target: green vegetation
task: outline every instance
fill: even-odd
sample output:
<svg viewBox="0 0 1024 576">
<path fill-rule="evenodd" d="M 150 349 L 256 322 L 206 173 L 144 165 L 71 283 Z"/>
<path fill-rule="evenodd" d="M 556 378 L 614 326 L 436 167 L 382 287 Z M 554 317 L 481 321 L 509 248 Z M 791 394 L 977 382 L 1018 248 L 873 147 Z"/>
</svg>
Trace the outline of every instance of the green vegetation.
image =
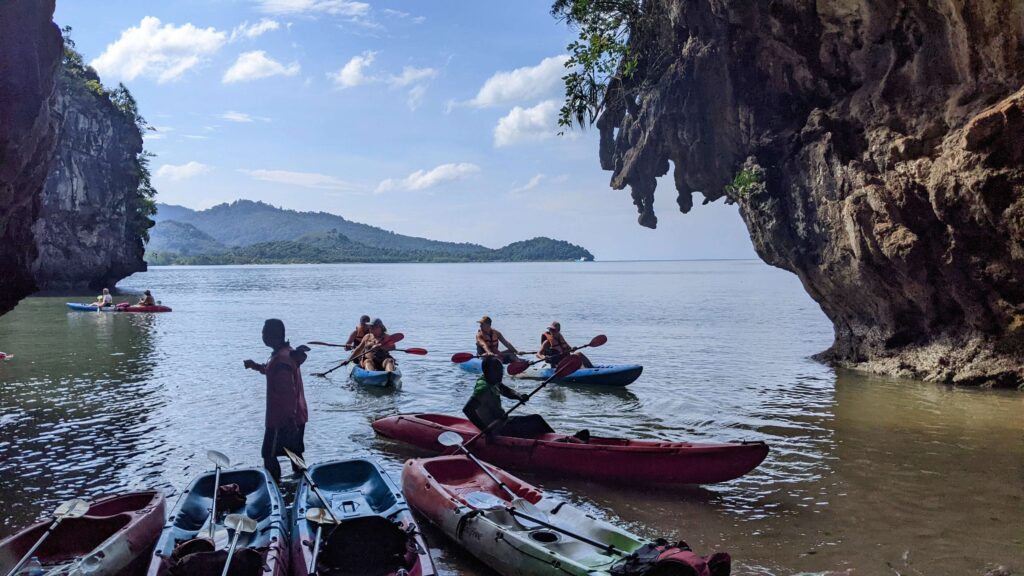
<svg viewBox="0 0 1024 576">
<path fill-rule="evenodd" d="M 552 15 L 578 30 L 578 38 L 568 45 L 569 59 L 565 65 L 570 71 L 563 79 L 565 83 L 565 101 L 560 111 L 559 125 L 569 129 L 575 124 L 582 128 L 596 120 L 604 107 L 605 95 L 613 78 L 626 79 L 632 77 L 639 64 L 639 56 L 631 52 L 629 38 L 643 15 L 640 0 L 555 0 L 551 9 Z"/>
<path fill-rule="evenodd" d="M 726 185 L 724 190 L 727 195 L 734 197 L 741 197 L 745 198 L 764 190 L 764 180 L 765 174 L 764 169 L 751 159 L 748 159 L 740 170 L 735 175 L 733 180 L 730 184 Z"/>
</svg>

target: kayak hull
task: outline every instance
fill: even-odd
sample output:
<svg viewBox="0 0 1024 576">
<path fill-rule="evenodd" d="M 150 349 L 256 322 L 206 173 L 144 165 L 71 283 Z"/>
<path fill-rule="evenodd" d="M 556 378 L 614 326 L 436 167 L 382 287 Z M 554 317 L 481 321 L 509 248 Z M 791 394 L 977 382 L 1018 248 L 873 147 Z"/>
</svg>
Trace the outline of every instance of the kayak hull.
<svg viewBox="0 0 1024 576">
<path fill-rule="evenodd" d="M 601 365 L 590 368 L 582 368 L 566 377 L 552 381 L 563 384 L 572 384 L 617 387 L 624 387 L 636 381 L 642 373 L 643 366 L 635 364 L 623 364 L 619 365 Z M 534 365 L 515 377 L 522 379 L 548 379 L 554 374 L 554 369 L 547 366 Z M 476 374 L 482 373 L 482 361 L 477 357 L 466 362 L 460 363 L 459 367 L 465 371 Z"/>
<path fill-rule="evenodd" d="M 163 494 L 157 491 L 145 491 L 112 496 L 92 502 L 85 516 L 63 520 L 51 535 L 33 555 L 38 556 L 46 571 L 61 565 L 67 566 L 59 573 L 77 575 L 85 574 L 107 576 L 139 574 L 144 571 L 164 520 L 165 502 Z M 52 523 L 48 520 L 34 525 L 0 542 L 0 574 L 7 574 Z"/>
<path fill-rule="evenodd" d="M 239 538 L 237 550 L 250 549 L 257 551 L 248 553 L 257 565 L 252 571 L 252 576 L 286 576 L 288 572 L 288 546 L 285 504 L 276 484 L 266 471 L 261 468 L 221 470 L 219 486 L 238 484 L 240 493 L 245 497 L 244 504 L 230 509 L 218 499 L 218 522 L 214 531 L 223 534 L 219 539 L 216 553 L 205 551 L 183 556 L 180 560 L 171 556 L 177 546 L 184 542 L 208 537 L 210 511 L 215 477 L 215 472 L 204 473 L 197 477 L 181 495 L 168 520 L 164 525 L 149 565 L 148 576 L 196 573 L 185 563 L 209 558 L 212 565 L 202 571 L 220 574 L 227 554 L 223 552 L 228 534 L 222 521 L 227 513 L 243 513 L 257 521 L 257 530 L 251 534 L 244 534 Z M 233 559 L 232 574 L 237 569 Z"/>
<path fill-rule="evenodd" d="M 408 460 L 403 467 L 402 486 L 410 505 L 453 540 L 495 571 L 502 575 L 573 576 L 596 576 L 608 574 L 621 557 L 541 526 L 524 526 L 502 507 L 510 505 L 510 497 L 501 489 L 474 463 L 462 455 Z M 606 522 L 589 517 L 584 511 L 562 501 L 547 497 L 541 490 L 494 466 L 487 465 L 488 469 L 518 496 L 532 505 L 530 512 L 539 513 L 545 521 L 600 542 L 610 544 L 626 553 L 632 553 L 647 543 L 639 537 Z"/>
<path fill-rule="evenodd" d="M 172 312 L 171 308 L 163 305 L 147 306 L 107 306 L 101 308 L 92 304 L 69 303 L 65 306 L 71 310 L 78 311 L 97 312 L 95 311 L 110 312 L 148 313 Z"/>
<path fill-rule="evenodd" d="M 370 371 L 358 366 L 354 366 L 350 374 L 350 379 L 357 384 L 363 386 L 381 388 L 401 388 L 402 384 L 402 374 L 399 368 L 394 371 Z"/>
<path fill-rule="evenodd" d="M 363 573 L 383 576 L 397 574 L 401 569 L 410 576 L 433 576 L 436 572 L 426 544 L 399 488 L 376 462 L 367 458 L 317 464 L 309 469 L 309 474 L 341 524 L 321 541 L 317 567 L 320 573 L 335 573 L 334 569 L 344 567 L 347 573 Z M 303 479 L 296 492 L 293 510 L 291 561 L 294 574 L 306 574 L 312 560 L 312 544 L 315 540 L 317 526 L 304 518 L 308 509 L 326 507 L 312 490 L 307 480 Z M 324 526 L 324 535 L 330 527 Z"/>
<path fill-rule="evenodd" d="M 117 309 L 118 312 L 141 313 L 156 313 L 171 312 L 172 308 L 161 305 L 156 305 L 152 306 L 133 306 L 121 307 Z"/>
<path fill-rule="evenodd" d="M 107 312 L 113 312 L 117 309 L 113 306 L 99 307 L 95 305 L 87 304 L 72 303 L 66 303 L 66 307 L 74 311 L 81 311 L 94 312 L 98 311 Z"/>
<path fill-rule="evenodd" d="M 590 437 L 586 444 L 566 434 L 543 434 L 533 438 L 518 438 L 499 436 L 492 441 L 482 437 L 473 444 L 473 452 L 481 458 L 498 466 L 560 475 L 585 477 L 592 480 L 636 484 L 705 484 L 729 481 L 754 470 L 766 457 L 770 448 L 762 442 L 722 443 L 698 443 Z M 466 440 L 476 435 L 479 430 L 467 419 L 437 414 L 402 414 L 379 419 L 373 423 L 374 430 L 380 435 L 398 440 L 432 452 L 443 453 L 449 450 L 437 443 L 438 434 L 448 431 L 456 432 Z"/>
</svg>

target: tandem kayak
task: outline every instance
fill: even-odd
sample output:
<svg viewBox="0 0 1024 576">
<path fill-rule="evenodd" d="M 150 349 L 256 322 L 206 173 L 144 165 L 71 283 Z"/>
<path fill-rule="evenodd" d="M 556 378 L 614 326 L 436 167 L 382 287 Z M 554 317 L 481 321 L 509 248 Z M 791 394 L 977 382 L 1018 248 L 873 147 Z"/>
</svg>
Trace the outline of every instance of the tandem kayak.
<svg viewBox="0 0 1024 576">
<path fill-rule="evenodd" d="M 304 478 L 296 491 L 292 527 L 292 574 L 345 574 L 431 576 L 436 573 L 428 548 L 401 492 L 384 470 L 374 461 L 365 459 L 319 463 L 308 470 L 310 476 L 341 525 L 324 524 L 316 566 L 310 569 L 317 526 L 305 518 L 308 509 L 326 507 Z"/>
<path fill-rule="evenodd" d="M 65 303 L 69 309 L 77 311 L 90 311 L 143 313 L 148 313 L 171 312 L 172 308 L 161 305 L 148 306 L 130 305 L 123 305 L 100 307 L 93 304 Z"/>
<path fill-rule="evenodd" d="M 134 574 L 145 569 L 164 520 L 165 502 L 163 494 L 157 491 L 143 491 L 108 497 L 93 502 L 84 516 L 63 520 L 54 531 L 33 554 L 38 557 L 45 570 L 55 574 L 117 576 L 123 574 Z M 0 542 L 0 574 L 7 574 L 36 541 L 45 533 L 52 521 L 48 520 L 36 524 Z"/>
<path fill-rule="evenodd" d="M 482 437 L 473 444 L 472 449 L 480 458 L 500 466 L 534 471 L 586 477 L 595 480 L 634 483 L 699 484 L 722 482 L 737 478 L 756 468 L 767 456 L 769 448 L 764 442 L 716 443 L 699 443 L 591 437 L 585 441 L 567 434 L 549 433 L 530 438 L 498 436 L 492 441 Z M 467 440 L 478 433 L 478 429 L 467 419 L 437 414 L 404 414 L 377 419 L 372 425 L 376 433 L 434 452 L 448 451 L 436 441 L 439 434 L 446 431 L 456 432 Z"/>
<path fill-rule="evenodd" d="M 395 371 L 370 371 L 358 366 L 354 366 L 350 374 L 350 379 L 356 383 L 363 386 L 386 388 L 391 387 L 398 389 L 402 387 L 402 373 L 397 367 Z"/>
<path fill-rule="evenodd" d="M 148 576 L 220 575 L 227 557 L 228 539 L 235 534 L 223 525 L 226 514 L 243 514 L 257 521 L 257 528 L 254 533 L 241 534 L 230 567 L 230 574 L 252 576 L 286 576 L 288 572 L 288 547 L 285 505 L 276 484 L 263 468 L 221 470 L 217 502 L 213 541 L 209 540 L 209 525 L 215 476 L 214 472 L 205 473 L 196 478 L 181 495 L 162 531 L 149 567 Z"/>
<path fill-rule="evenodd" d="M 643 370 L 643 366 L 635 364 L 620 364 L 618 365 L 599 365 L 592 368 L 581 368 L 564 378 L 553 381 L 558 383 L 605 386 L 616 386 L 621 387 L 629 385 L 639 378 Z M 538 364 L 530 367 L 515 378 L 534 379 L 548 379 L 554 374 L 554 368 Z M 465 371 L 476 374 L 482 373 L 482 359 L 475 358 L 458 365 Z"/>
<path fill-rule="evenodd" d="M 100 307 L 93 304 L 88 304 L 70 303 L 66 303 L 67 308 L 76 311 L 89 311 L 94 312 L 98 311 L 109 312 L 114 312 L 118 309 L 114 306 L 110 306 Z"/>
<path fill-rule="evenodd" d="M 664 576 L 713 576 L 729 574 L 731 561 L 727 554 L 717 553 L 706 559 L 695 554 L 683 543 L 668 545 L 666 541 L 651 542 L 607 522 L 598 519 L 564 501 L 549 497 L 539 489 L 494 466 L 485 466 L 519 498 L 518 505 L 513 505 L 510 496 L 465 456 L 444 456 L 433 458 L 407 460 L 402 473 L 403 491 L 412 507 L 487 566 L 504 575 L 597 576 L 615 574 L 658 574 Z M 598 543 L 613 546 L 619 553 L 586 542 L 550 528 L 554 526 Z M 517 517 L 507 511 L 511 507 L 525 512 L 550 526 L 546 526 Z M 632 565 L 641 564 L 640 558 L 646 558 L 641 569 L 627 571 L 625 555 L 635 555 Z"/>
</svg>

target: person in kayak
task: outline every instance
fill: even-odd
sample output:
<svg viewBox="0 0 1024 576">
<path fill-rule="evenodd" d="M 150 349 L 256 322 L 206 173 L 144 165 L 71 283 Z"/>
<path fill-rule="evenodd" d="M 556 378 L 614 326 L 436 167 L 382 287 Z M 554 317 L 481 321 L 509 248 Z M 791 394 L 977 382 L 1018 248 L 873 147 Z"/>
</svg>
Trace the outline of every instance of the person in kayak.
<svg viewBox="0 0 1024 576">
<path fill-rule="evenodd" d="M 352 352 L 351 358 L 355 358 L 368 351 L 359 361 L 361 368 L 372 371 L 395 371 L 396 361 L 388 352 L 396 347 L 392 344 L 381 345 L 387 334 L 386 329 L 381 319 L 377 318 L 372 321 L 369 330 L 360 343 Z"/>
<path fill-rule="evenodd" d="M 136 306 L 156 306 L 156 302 L 150 290 L 145 290 L 141 299 L 137 302 Z"/>
<path fill-rule="evenodd" d="M 103 288 L 101 295 L 99 295 L 94 303 L 95 306 L 103 308 L 104 307 L 109 307 L 113 305 L 112 296 L 107 288 Z"/>
<path fill-rule="evenodd" d="M 585 355 L 579 352 L 572 352 L 572 348 L 562 335 L 559 321 L 554 321 L 549 326 L 541 338 L 541 347 L 537 354 L 537 358 L 543 358 L 553 367 L 558 365 L 561 360 L 571 353 L 582 358 L 584 368 L 592 368 L 593 364 Z"/>
<path fill-rule="evenodd" d="M 356 347 L 369 332 L 371 318 L 367 315 L 362 315 L 357 326 L 351 333 L 344 345 L 345 350 L 351 351 Z"/>
<path fill-rule="evenodd" d="M 527 438 L 554 431 L 540 415 L 508 416 L 501 405 L 501 396 L 524 403 L 530 398 L 525 394 L 518 393 L 502 382 L 504 368 L 500 360 L 495 356 L 485 356 L 482 360 L 482 375 L 478 378 L 470 398 L 462 409 L 467 418 L 491 440 L 497 435 Z"/>
<path fill-rule="evenodd" d="M 268 363 L 262 364 L 249 359 L 244 361 L 245 368 L 255 370 L 266 376 L 266 401 L 265 432 L 261 452 L 264 466 L 276 481 L 280 481 L 281 471 L 277 457 L 286 455 L 283 449 L 287 448 L 301 457 L 304 450 L 304 428 L 309 419 L 300 367 L 305 360 L 308 347 L 302 345 L 293 350 L 285 337 L 285 326 L 280 319 L 267 319 L 264 324 L 262 335 L 263 343 L 273 350 Z"/>
<path fill-rule="evenodd" d="M 514 346 L 504 338 L 501 332 L 492 328 L 492 319 L 486 315 L 477 321 L 480 327 L 476 335 L 476 343 L 477 355 L 482 356 L 494 356 L 506 364 L 518 360 L 518 352 Z M 504 344 L 507 349 L 503 351 L 499 349 L 499 344 Z"/>
</svg>

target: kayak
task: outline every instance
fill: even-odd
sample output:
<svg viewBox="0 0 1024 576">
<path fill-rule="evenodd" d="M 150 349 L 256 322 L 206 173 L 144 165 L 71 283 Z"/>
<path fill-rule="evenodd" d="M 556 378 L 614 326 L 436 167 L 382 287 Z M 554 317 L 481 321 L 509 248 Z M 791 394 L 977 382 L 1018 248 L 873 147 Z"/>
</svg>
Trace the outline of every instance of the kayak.
<svg viewBox="0 0 1024 576">
<path fill-rule="evenodd" d="M 4 353 L 5 352 L 0 352 L 0 361 L 2 361 L 9 360 L 14 358 L 14 354 Z"/>
<path fill-rule="evenodd" d="M 562 500 L 550 497 L 537 488 L 495 466 L 485 466 L 517 496 L 517 503 L 475 464 L 464 456 L 443 456 L 434 458 L 408 460 L 403 469 L 401 486 L 411 506 L 452 539 L 489 567 L 504 575 L 596 576 L 613 574 L 642 574 L 711 576 L 729 574 L 731 560 L 727 554 L 718 553 L 706 559 L 695 554 L 682 542 L 672 545 L 663 540 L 651 542 L 614 525 L 598 519 Z M 645 570 L 627 571 L 625 555 L 636 555 L 635 563 L 646 557 Z M 549 526 L 518 517 L 507 511 L 510 506 Z M 550 528 L 554 526 L 591 540 L 592 544 Z M 600 547 L 594 544 L 612 545 L 619 553 Z"/>
<path fill-rule="evenodd" d="M 397 367 L 395 371 L 373 371 L 367 370 L 359 366 L 354 366 L 350 374 L 351 380 L 358 384 L 363 386 L 387 388 L 392 387 L 397 389 L 402 387 L 402 373 Z"/>
<path fill-rule="evenodd" d="M 618 365 L 601 365 L 590 368 L 581 368 L 564 378 L 552 381 L 557 383 L 605 386 L 626 386 L 638 379 L 643 370 L 643 366 L 635 364 L 620 364 Z M 515 378 L 528 379 L 548 379 L 554 374 L 554 367 L 538 364 L 532 366 Z M 475 358 L 458 365 L 465 371 L 476 374 L 482 373 L 482 359 Z"/>
<path fill-rule="evenodd" d="M 499 466 L 565 475 L 585 477 L 592 480 L 633 483 L 700 484 L 723 482 L 737 478 L 756 468 L 767 456 L 769 449 L 765 442 L 699 443 L 592 437 L 549 433 L 530 438 L 498 436 L 492 441 L 482 437 L 470 447 L 480 458 Z M 463 418 L 436 414 L 402 414 L 376 420 L 372 425 L 376 433 L 434 452 L 447 452 L 437 441 L 438 434 L 447 431 L 457 432 L 467 441 L 479 431 L 471 422 Z"/>
<path fill-rule="evenodd" d="M 213 541 L 209 539 L 210 514 L 215 473 L 207 472 L 197 477 L 181 495 L 161 533 L 148 570 L 148 576 L 166 575 L 171 576 L 201 574 L 220 575 L 225 562 L 230 538 L 235 534 L 223 525 L 226 514 L 244 514 L 257 521 L 257 528 L 254 533 L 241 534 L 231 564 L 231 574 L 254 576 L 286 576 L 288 572 L 288 548 L 285 505 L 276 484 L 266 471 L 260 468 L 221 470 L 217 504 L 217 516 Z"/>
<path fill-rule="evenodd" d="M 93 312 L 97 311 L 110 312 L 150 313 L 167 312 L 172 312 L 171 308 L 163 305 L 145 306 L 132 305 L 128 306 L 123 305 L 100 307 L 93 304 L 65 303 L 69 309 L 77 311 L 89 311 Z"/>
<path fill-rule="evenodd" d="M 64 519 L 34 554 L 47 572 L 61 566 L 55 573 L 77 575 L 83 574 L 109 576 L 137 573 L 146 566 L 164 520 L 165 502 L 163 494 L 157 491 L 142 491 L 107 497 L 92 502 L 84 517 Z M 7 574 L 36 541 L 44 534 L 52 521 L 46 519 L 0 542 L 0 574 Z"/>
<path fill-rule="evenodd" d="M 344 574 L 431 576 L 436 573 L 428 548 L 401 492 L 384 470 L 374 461 L 367 458 L 318 464 L 309 469 L 309 475 L 340 522 L 340 526 L 324 525 L 317 560 L 317 574 Z M 317 525 L 305 518 L 308 508 L 326 508 L 304 479 L 296 490 L 292 529 L 292 573 L 305 575 L 311 564 Z"/>
</svg>

